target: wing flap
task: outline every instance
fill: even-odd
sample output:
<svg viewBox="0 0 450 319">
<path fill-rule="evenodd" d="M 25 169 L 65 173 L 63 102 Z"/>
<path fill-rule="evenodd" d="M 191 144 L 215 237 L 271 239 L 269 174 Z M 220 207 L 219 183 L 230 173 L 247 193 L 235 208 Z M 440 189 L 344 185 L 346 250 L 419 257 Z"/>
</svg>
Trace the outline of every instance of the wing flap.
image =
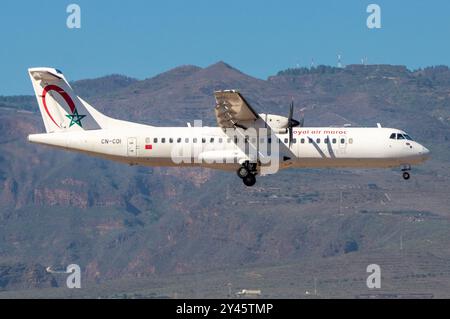
<svg viewBox="0 0 450 319">
<path fill-rule="evenodd" d="M 252 108 L 245 99 L 238 91 L 232 90 L 227 90 L 223 91 L 216 91 L 215 94 L 216 103 L 215 110 L 216 119 L 219 126 L 223 128 L 246 127 L 250 123 L 257 120 L 259 116 Z"/>
</svg>

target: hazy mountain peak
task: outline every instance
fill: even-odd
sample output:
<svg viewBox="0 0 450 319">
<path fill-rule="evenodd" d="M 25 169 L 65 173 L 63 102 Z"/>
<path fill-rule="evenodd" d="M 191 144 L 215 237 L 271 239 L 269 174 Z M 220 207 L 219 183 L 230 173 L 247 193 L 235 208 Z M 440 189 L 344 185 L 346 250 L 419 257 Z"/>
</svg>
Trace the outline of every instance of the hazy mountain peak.
<svg viewBox="0 0 450 319">
<path fill-rule="evenodd" d="M 238 71 L 238 70 L 234 68 L 230 65 L 227 63 L 223 61 L 219 61 L 207 67 L 210 68 L 215 68 L 219 69 L 221 68 L 232 69 Z"/>
<path fill-rule="evenodd" d="M 186 76 L 187 75 L 191 75 L 202 69 L 201 67 L 193 65 L 180 65 L 182 66 L 178 66 L 160 74 L 156 75 L 156 77 L 163 75 L 182 75 Z"/>
<path fill-rule="evenodd" d="M 212 79 L 220 81 L 235 80 L 252 80 L 257 79 L 249 75 L 244 73 L 228 64 L 222 61 L 213 64 L 203 69 L 194 76 L 196 77 L 206 79 Z"/>
</svg>

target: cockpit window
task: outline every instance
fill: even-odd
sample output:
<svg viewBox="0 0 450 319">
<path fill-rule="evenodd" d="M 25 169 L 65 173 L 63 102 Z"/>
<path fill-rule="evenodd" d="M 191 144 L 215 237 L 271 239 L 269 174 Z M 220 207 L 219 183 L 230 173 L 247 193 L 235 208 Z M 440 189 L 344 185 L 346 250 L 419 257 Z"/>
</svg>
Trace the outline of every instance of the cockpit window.
<svg viewBox="0 0 450 319">
<path fill-rule="evenodd" d="M 393 133 L 390 135 L 390 139 L 404 140 L 404 139 L 412 141 L 414 140 L 407 134 L 399 133 Z"/>
<path fill-rule="evenodd" d="M 404 134 L 404 137 L 408 140 L 413 141 L 413 140 L 408 134 Z"/>
</svg>

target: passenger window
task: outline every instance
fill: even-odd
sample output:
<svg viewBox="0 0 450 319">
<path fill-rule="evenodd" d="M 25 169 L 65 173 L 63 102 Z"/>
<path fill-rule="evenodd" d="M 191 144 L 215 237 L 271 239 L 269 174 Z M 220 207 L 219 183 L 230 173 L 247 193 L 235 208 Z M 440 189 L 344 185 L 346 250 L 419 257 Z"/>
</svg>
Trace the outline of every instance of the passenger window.
<svg viewBox="0 0 450 319">
<path fill-rule="evenodd" d="M 327 138 L 325 138 L 324 141 L 325 144 L 328 144 L 329 143 L 329 139 Z"/>
<path fill-rule="evenodd" d="M 210 143 L 214 143 L 214 138 L 211 138 L 210 141 Z"/>
<path fill-rule="evenodd" d="M 159 142 L 158 141 L 158 138 L 154 138 L 153 141 L 155 143 Z"/>
<path fill-rule="evenodd" d="M 173 143 L 173 138 L 169 138 L 169 143 Z"/>
<path fill-rule="evenodd" d="M 193 138 L 193 143 L 197 143 L 197 138 Z"/>
<path fill-rule="evenodd" d="M 177 141 L 177 143 L 181 143 L 182 139 L 180 138 L 178 138 Z"/>
<path fill-rule="evenodd" d="M 150 143 L 150 139 L 148 136 L 145 140 L 145 143 L 148 144 Z"/>
<path fill-rule="evenodd" d="M 227 143 L 231 143 L 232 139 L 231 138 L 227 138 Z"/>
<path fill-rule="evenodd" d="M 396 139 L 396 133 L 392 133 L 390 136 L 390 139 Z"/>
<path fill-rule="evenodd" d="M 240 140 L 236 137 L 234 137 L 234 143 L 236 143 L 236 145 L 239 141 Z"/>
<path fill-rule="evenodd" d="M 268 138 L 268 143 L 271 144 L 272 143 L 272 139 L 270 138 Z"/>
<path fill-rule="evenodd" d="M 161 143 L 165 143 L 165 138 L 161 138 Z"/>
<path fill-rule="evenodd" d="M 296 138 L 293 138 L 292 140 L 292 144 L 293 142 L 294 144 L 297 142 Z"/>
<path fill-rule="evenodd" d="M 308 142 L 311 144 L 313 142 L 312 138 L 308 138 Z"/>
<path fill-rule="evenodd" d="M 349 138 L 348 142 L 349 144 L 353 144 L 353 138 Z"/>
<path fill-rule="evenodd" d="M 264 138 L 260 138 L 260 142 L 262 145 L 265 141 L 265 139 Z"/>
<path fill-rule="evenodd" d="M 185 138 L 185 143 L 189 143 L 189 138 Z"/>
<path fill-rule="evenodd" d="M 342 138 L 340 141 L 341 144 L 345 144 L 345 138 Z"/>
<path fill-rule="evenodd" d="M 319 138 L 317 138 L 316 141 L 317 144 L 320 144 L 321 139 Z"/>
<path fill-rule="evenodd" d="M 303 144 L 304 144 L 305 140 L 304 138 L 301 138 L 300 142 Z"/>
<path fill-rule="evenodd" d="M 252 144 L 255 144 L 256 142 L 256 138 L 254 137 L 253 136 L 251 140 Z"/>
<path fill-rule="evenodd" d="M 219 143 L 222 143 L 223 142 L 223 138 L 219 138 Z"/>
<path fill-rule="evenodd" d="M 206 143 L 206 138 L 202 138 L 202 143 Z"/>
<path fill-rule="evenodd" d="M 288 143 L 288 138 L 285 138 L 284 141 L 284 143 Z"/>
</svg>

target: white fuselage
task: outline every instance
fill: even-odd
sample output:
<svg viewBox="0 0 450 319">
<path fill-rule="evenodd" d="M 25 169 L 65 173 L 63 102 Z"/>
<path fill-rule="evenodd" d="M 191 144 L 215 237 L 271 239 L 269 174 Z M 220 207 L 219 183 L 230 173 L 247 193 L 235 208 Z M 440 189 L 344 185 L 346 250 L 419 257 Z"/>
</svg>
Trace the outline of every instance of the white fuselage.
<svg viewBox="0 0 450 319">
<path fill-rule="evenodd" d="M 202 166 L 226 170 L 235 170 L 246 158 L 243 148 L 238 146 L 230 135 L 218 127 L 156 127 L 131 123 L 129 126 L 124 125 L 123 129 L 105 129 L 29 135 L 29 141 L 81 152 L 131 164 L 150 166 Z M 294 128 L 292 142 L 289 148 L 288 134 L 276 134 L 276 138 L 272 138 L 271 143 L 279 143 L 280 152 L 287 155 L 285 159 L 280 161 L 280 168 L 295 167 L 307 168 L 336 167 L 375 168 L 417 164 L 426 160 L 430 154 L 427 148 L 412 140 L 390 138 L 392 133 L 405 133 L 401 130 L 388 128 L 324 127 Z M 257 147 L 261 139 L 249 136 L 248 143 Z M 243 142 L 246 132 L 240 129 L 235 129 L 236 135 Z M 179 149 L 183 149 L 182 156 Z"/>
<path fill-rule="evenodd" d="M 30 142 L 48 145 L 135 165 L 158 166 L 198 166 L 226 170 L 235 170 L 246 186 L 253 186 L 256 181 L 255 175 L 268 175 L 289 167 L 315 168 L 326 167 L 370 168 L 402 166 L 404 180 L 410 178 L 409 171 L 412 165 L 425 161 L 429 155 L 429 151 L 400 130 L 380 127 L 374 128 L 330 127 L 303 128 L 303 118 L 299 121 L 293 119 L 294 109 L 293 100 L 290 106 L 288 117 L 273 114 L 257 113 L 250 105 L 240 92 L 233 90 L 214 91 L 216 103 L 214 111 L 218 127 L 154 127 L 111 118 L 98 111 L 88 103 L 76 95 L 60 70 L 46 67 L 28 69 L 45 128 L 46 134 L 32 134 L 28 136 Z"/>
</svg>

